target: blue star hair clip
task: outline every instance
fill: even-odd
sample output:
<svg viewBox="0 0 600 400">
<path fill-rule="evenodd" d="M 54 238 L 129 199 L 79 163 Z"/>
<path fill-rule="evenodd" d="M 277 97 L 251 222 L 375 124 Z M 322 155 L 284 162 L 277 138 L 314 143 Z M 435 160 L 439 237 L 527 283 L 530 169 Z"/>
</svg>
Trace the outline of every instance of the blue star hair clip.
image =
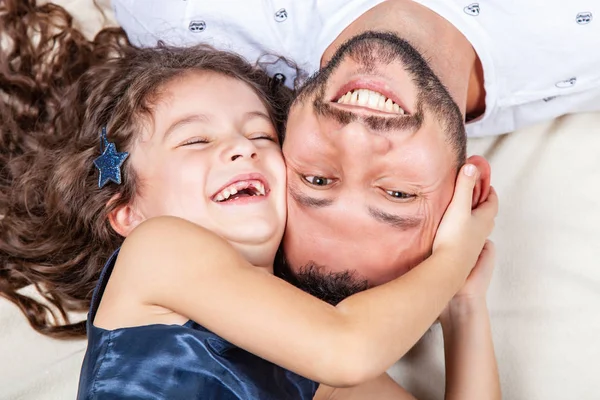
<svg viewBox="0 0 600 400">
<path fill-rule="evenodd" d="M 117 184 L 121 184 L 122 179 L 121 170 L 122 165 L 129 155 L 129 152 L 118 152 L 114 143 L 108 141 L 106 134 L 106 127 L 103 127 L 101 137 L 101 147 L 102 155 L 94 160 L 94 164 L 99 171 L 99 178 L 98 185 L 101 189 L 108 181 L 112 181 Z"/>
</svg>

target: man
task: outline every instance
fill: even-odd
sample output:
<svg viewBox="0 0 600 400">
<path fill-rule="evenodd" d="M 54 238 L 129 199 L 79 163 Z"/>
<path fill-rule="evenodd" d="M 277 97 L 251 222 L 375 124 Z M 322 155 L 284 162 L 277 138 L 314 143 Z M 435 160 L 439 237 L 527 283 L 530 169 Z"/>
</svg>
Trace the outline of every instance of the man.
<svg viewBox="0 0 600 400">
<path fill-rule="evenodd" d="M 299 286 L 331 302 L 368 285 L 376 285 L 401 275 L 429 254 L 433 236 L 450 198 L 458 166 L 465 162 L 465 131 L 472 136 L 502 134 L 542 120 L 551 119 L 566 113 L 600 109 L 600 41 L 600 25 L 592 17 L 600 11 L 593 0 L 523 2 L 507 0 L 478 3 L 456 0 L 355 0 L 306 1 L 266 6 L 264 1 L 201 1 L 156 2 L 149 8 L 146 1 L 113 0 L 117 18 L 135 45 L 154 45 L 159 40 L 176 45 L 206 42 L 265 63 L 266 68 L 289 85 L 297 79 L 294 68 L 263 54 L 287 56 L 310 74 L 322 68 L 301 90 L 290 111 L 284 150 L 288 165 L 289 199 L 288 229 L 283 243 L 288 263 L 297 276 Z M 490 166 L 479 156 L 468 160 L 479 167 L 481 180 L 474 194 L 474 205 L 486 197 L 489 187 Z"/>
</svg>

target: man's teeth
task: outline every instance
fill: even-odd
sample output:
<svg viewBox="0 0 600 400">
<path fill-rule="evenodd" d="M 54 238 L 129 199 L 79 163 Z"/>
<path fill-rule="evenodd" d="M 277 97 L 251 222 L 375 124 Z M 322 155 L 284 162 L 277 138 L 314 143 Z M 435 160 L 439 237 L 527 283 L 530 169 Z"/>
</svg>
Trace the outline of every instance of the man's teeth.
<svg viewBox="0 0 600 400">
<path fill-rule="evenodd" d="M 367 89 L 359 89 L 347 92 L 336 101 L 341 104 L 355 105 L 367 107 L 376 110 L 404 115 L 405 111 L 397 104 L 380 93 Z"/>
<path fill-rule="evenodd" d="M 255 180 L 251 180 L 249 181 L 244 181 L 236 182 L 230 185 L 224 189 L 220 192 L 214 197 L 215 201 L 219 202 L 227 200 L 232 196 L 236 194 L 241 191 L 246 189 L 251 192 L 253 196 L 263 196 L 266 194 L 264 185 L 261 181 Z"/>
</svg>

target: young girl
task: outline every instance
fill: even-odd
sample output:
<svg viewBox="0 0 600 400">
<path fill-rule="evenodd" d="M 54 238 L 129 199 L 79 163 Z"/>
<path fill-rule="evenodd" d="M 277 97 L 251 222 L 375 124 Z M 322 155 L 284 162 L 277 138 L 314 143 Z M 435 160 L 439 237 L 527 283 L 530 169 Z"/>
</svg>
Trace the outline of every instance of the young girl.
<svg viewBox="0 0 600 400">
<path fill-rule="evenodd" d="M 78 398 L 311 398 L 317 385 L 264 360 L 268 360 L 315 381 L 336 386 L 358 385 L 378 377 L 413 345 L 461 287 L 480 253 L 496 212 L 495 194 L 472 213 L 470 200 L 475 176 L 459 173 L 455 198 L 438 232 L 432 256 L 402 278 L 351 297 L 333 307 L 302 292 L 272 275 L 273 260 L 285 226 L 285 171 L 278 140 L 284 113 L 285 91 L 236 56 L 204 48 L 188 49 L 161 49 L 125 50 L 123 55 L 87 71 L 65 97 L 63 107 L 56 117 L 57 133 L 39 148 L 7 163 L 17 171 L 26 159 L 33 161 L 30 170 L 15 179 L 16 186 L 35 188 L 45 195 L 47 204 L 30 213 L 39 215 L 41 236 L 26 239 L 40 247 L 69 238 L 58 257 L 70 257 L 81 269 L 78 275 L 64 276 L 64 280 L 88 280 L 98 275 L 101 263 L 107 260 L 94 295 L 88 321 L 89 345 L 82 371 Z M 452 328 L 449 344 L 478 336 L 480 343 L 467 350 L 455 345 L 451 365 L 461 366 L 448 385 L 462 398 L 480 398 L 480 394 L 498 393 L 485 304 L 486 276 L 492 268 L 488 258 L 482 257 L 475 273 L 441 318 Z M 10 223 L 25 198 L 36 194 L 18 191 L 7 207 L 6 219 Z M 473 365 L 461 365 L 474 351 L 480 355 Z M 476 366 L 479 379 L 474 379 L 464 372 Z"/>
</svg>

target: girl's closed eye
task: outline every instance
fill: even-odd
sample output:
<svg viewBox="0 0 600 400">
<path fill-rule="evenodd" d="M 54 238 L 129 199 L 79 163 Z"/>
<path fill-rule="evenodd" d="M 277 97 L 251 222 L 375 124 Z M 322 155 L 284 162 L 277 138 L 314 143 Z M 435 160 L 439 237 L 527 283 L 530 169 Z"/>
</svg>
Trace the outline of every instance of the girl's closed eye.
<svg viewBox="0 0 600 400">
<path fill-rule="evenodd" d="M 257 132 L 255 133 L 254 133 L 247 138 L 250 140 L 267 140 L 275 143 L 279 143 L 279 140 L 276 134 L 272 133 L 264 132 Z"/>
<path fill-rule="evenodd" d="M 209 140 L 207 138 L 203 137 L 194 137 L 189 139 L 188 139 L 180 144 L 178 147 L 188 146 L 198 144 L 205 144 L 209 143 Z"/>
</svg>

